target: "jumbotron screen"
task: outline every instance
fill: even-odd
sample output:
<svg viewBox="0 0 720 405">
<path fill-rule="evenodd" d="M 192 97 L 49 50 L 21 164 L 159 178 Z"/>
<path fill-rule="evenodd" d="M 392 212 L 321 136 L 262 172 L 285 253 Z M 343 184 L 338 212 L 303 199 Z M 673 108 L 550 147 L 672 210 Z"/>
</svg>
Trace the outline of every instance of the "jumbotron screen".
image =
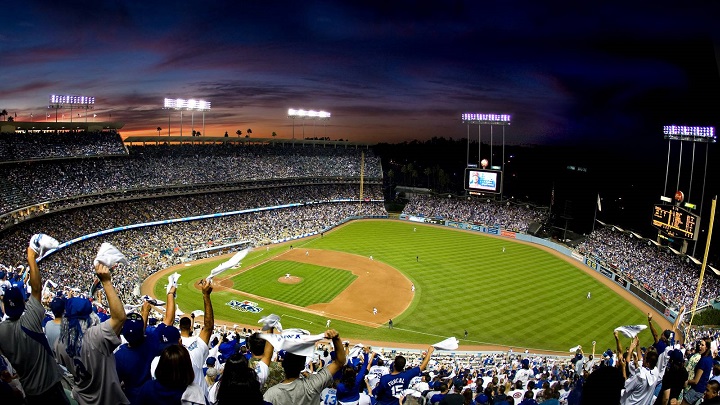
<svg viewBox="0 0 720 405">
<path fill-rule="evenodd" d="M 501 193 L 501 181 L 502 173 L 501 171 L 476 169 L 472 168 L 467 168 L 465 174 L 465 189 L 472 192 Z"/>
</svg>

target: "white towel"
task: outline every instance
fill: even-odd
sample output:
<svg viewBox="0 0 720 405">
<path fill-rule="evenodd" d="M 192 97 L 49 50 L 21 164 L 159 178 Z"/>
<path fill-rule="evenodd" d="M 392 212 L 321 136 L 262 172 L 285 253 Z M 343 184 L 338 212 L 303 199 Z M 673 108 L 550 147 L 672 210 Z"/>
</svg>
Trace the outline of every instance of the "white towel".
<svg viewBox="0 0 720 405">
<path fill-rule="evenodd" d="M 137 312 L 137 310 L 140 306 L 141 305 L 124 304 L 124 309 L 126 314 L 131 314 L 129 313 Z"/>
<path fill-rule="evenodd" d="M 55 239 L 45 234 L 39 233 L 41 234 L 36 234 L 31 237 L 29 245 L 31 249 L 37 253 L 38 255 L 37 259 L 41 259 L 49 253 L 54 250 L 59 246 L 59 242 Z"/>
<path fill-rule="evenodd" d="M 213 279 L 213 278 L 226 270 L 231 268 L 239 264 L 242 259 L 248 254 L 251 248 L 247 248 L 237 253 L 230 259 L 214 268 L 206 279 L 209 281 Z"/>
<path fill-rule="evenodd" d="M 202 316 L 204 316 L 204 311 L 202 310 L 196 310 L 191 312 L 191 315 L 195 317 Z"/>
<path fill-rule="evenodd" d="M 288 330 L 281 334 L 271 334 L 263 333 L 259 334 L 259 337 L 271 343 L 276 351 L 284 350 L 288 352 L 296 355 L 308 357 L 313 355 L 316 341 L 317 342 L 325 339 L 324 334 L 311 335 L 302 333 L 306 331 L 296 329 L 294 330 Z"/>
<path fill-rule="evenodd" d="M 275 314 L 271 314 L 267 316 L 262 318 L 257 322 L 263 324 L 262 331 L 267 331 L 272 328 L 276 328 L 274 329 L 281 334 L 283 330 L 280 321 L 280 316 Z M 236 324 L 235 328 L 238 326 Z"/>
<path fill-rule="evenodd" d="M 143 300 L 148 302 L 152 305 L 157 306 L 162 306 L 166 304 L 164 301 L 158 300 L 147 295 L 144 295 L 142 298 Z"/>
<path fill-rule="evenodd" d="M 570 348 L 569 351 L 571 353 L 576 353 L 577 350 L 581 348 L 581 345 L 577 345 L 577 346 Z"/>
<path fill-rule="evenodd" d="M 180 276 L 180 274 L 176 272 L 175 272 L 168 277 L 168 282 L 166 290 L 166 294 L 169 294 L 171 288 L 173 287 L 177 288 L 177 282 Z"/>
<path fill-rule="evenodd" d="M 94 265 L 101 263 L 110 268 L 119 263 L 122 263 L 126 265 L 129 265 L 127 258 L 115 247 L 111 244 L 106 242 L 103 242 L 100 247 L 97 255 L 94 261 Z"/>
<path fill-rule="evenodd" d="M 432 345 L 435 349 L 442 350 L 454 350 L 458 349 L 459 345 L 459 341 L 455 337 L 451 337 Z"/>
<path fill-rule="evenodd" d="M 359 357 L 363 355 L 364 344 L 358 343 L 349 351 L 348 358 L 351 359 L 355 357 Z"/>
<path fill-rule="evenodd" d="M 615 328 L 615 331 L 622 333 L 625 336 L 629 338 L 634 338 L 638 333 L 647 328 L 647 325 L 643 325 L 641 324 L 639 325 L 630 325 L 622 326 Z"/>
</svg>

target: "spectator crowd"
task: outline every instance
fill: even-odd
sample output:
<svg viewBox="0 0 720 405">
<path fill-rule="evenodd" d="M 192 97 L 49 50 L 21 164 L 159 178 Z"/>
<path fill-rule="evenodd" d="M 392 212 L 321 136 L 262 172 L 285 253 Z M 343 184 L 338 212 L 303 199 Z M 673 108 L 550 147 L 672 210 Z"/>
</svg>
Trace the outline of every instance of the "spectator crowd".
<svg viewBox="0 0 720 405">
<path fill-rule="evenodd" d="M 518 232 L 526 232 L 530 223 L 535 222 L 544 223 L 547 216 L 547 209 L 537 208 L 524 204 L 490 201 L 486 199 L 469 197 L 459 197 L 453 196 L 449 198 L 445 195 L 416 195 L 411 197 L 403 210 L 404 214 L 475 223 L 490 226 L 499 226 L 506 229 Z"/>
<path fill-rule="evenodd" d="M 590 255 L 608 264 L 613 268 L 618 270 L 628 279 L 638 281 L 647 288 L 658 293 L 666 301 L 679 308 L 684 305 L 689 309 L 694 299 L 700 271 L 699 266 L 687 261 L 682 257 L 656 245 L 632 236 L 632 234 L 618 231 L 612 226 L 598 228 L 585 239 L 577 248 L 582 254 Z M 720 296 L 720 281 L 707 271 L 703 283 L 698 306 L 706 305 L 713 299 Z"/>
</svg>

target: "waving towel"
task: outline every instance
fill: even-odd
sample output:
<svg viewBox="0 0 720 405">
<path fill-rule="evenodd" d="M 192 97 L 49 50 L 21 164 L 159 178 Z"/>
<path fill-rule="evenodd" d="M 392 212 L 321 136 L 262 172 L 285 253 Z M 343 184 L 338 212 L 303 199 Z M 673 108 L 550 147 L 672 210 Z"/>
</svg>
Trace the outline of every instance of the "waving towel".
<svg viewBox="0 0 720 405">
<path fill-rule="evenodd" d="M 166 303 L 164 301 L 158 300 L 147 295 L 142 296 L 142 298 L 143 300 L 148 302 L 152 305 L 157 306 L 164 306 Z"/>
<path fill-rule="evenodd" d="M 175 272 L 168 277 L 168 282 L 166 290 L 166 295 L 169 294 L 171 288 L 173 287 L 177 288 L 177 282 L 180 276 L 180 274 L 176 272 Z"/>
<path fill-rule="evenodd" d="M 267 331 L 274 327 L 277 332 L 282 333 L 283 330 L 280 321 L 280 316 L 275 314 L 271 314 L 267 316 L 262 318 L 257 322 L 263 324 L 262 331 Z"/>
<path fill-rule="evenodd" d="M 455 337 L 451 337 L 432 345 L 435 349 L 442 350 L 454 350 L 458 349 L 459 345 L 459 341 Z"/>
<path fill-rule="evenodd" d="M 288 330 L 281 334 L 271 334 L 263 333 L 259 334 L 259 337 L 271 343 L 276 351 L 284 350 L 296 355 L 308 357 L 313 355 L 315 343 L 324 339 L 324 333 L 315 335 L 306 334 L 301 332 L 308 332 L 301 330 L 295 329 L 293 330 Z"/>
<path fill-rule="evenodd" d="M 631 325 L 621 326 L 616 328 L 615 331 L 622 333 L 625 337 L 632 338 L 636 337 L 638 333 L 647 328 L 647 325 L 643 325 L 642 324 L 638 325 Z"/>
<path fill-rule="evenodd" d="M 111 244 L 106 242 L 103 242 L 100 247 L 97 255 L 94 261 L 94 265 L 101 263 L 110 268 L 111 268 L 118 263 L 122 263 L 126 265 L 130 265 L 128 261 L 124 254 Z"/>
<path fill-rule="evenodd" d="M 248 248 L 238 252 L 230 259 L 214 268 L 206 279 L 209 281 L 213 278 L 226 270 L 231 268 L 239 264 L 242 259 L 248 254 L 251 248 Z"/>
<path fill-rule="evenodd" d="M 576 353 L 581 347 L 581 345 L 577 345 L 577 346 L 570 348 L 569 351 L 571 353 Z"/>
<path fill-rule="evenodd" d="M 30 240 L 29 247 L 38 254 L 37 260 L 42 259 L 46 255 L 55 249 L 59 246 L 59 242 L 55 239 L 45 234 L 40 233 L 32 236 Z"/>
</svg>

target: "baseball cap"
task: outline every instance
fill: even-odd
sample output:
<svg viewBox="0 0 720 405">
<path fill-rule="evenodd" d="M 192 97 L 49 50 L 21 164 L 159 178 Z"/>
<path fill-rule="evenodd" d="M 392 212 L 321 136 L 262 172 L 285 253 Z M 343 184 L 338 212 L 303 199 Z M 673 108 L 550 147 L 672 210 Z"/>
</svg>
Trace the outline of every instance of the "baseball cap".
<svg viewBox="0 0 720 405">
<path fill-rule="evenodd" d="M 161 350 L 168 346 L 174 344 L 178 344 L 180 337 L 180 332 L 176 327 L 172 326 L 167 326 L 161 329 L 160 336 L 159 335 Z"/>
<path fill-rule="evenodd" d="M 211 367 L 215 366 L 216 362 L 216 358 L 212 356 L 211 356 L 206 359 L 206 364 Z"/>
<path fill-rule="evenodd" d="M 218 370 L 214 368 L 209 368 L 206 372 L 206 376 L 214 379 L 215 378 L 216 378 L 218 374 Z"/>
<path fill-rule="evenodd" d="M 65 310 L 66 300 L 64 297 L 56 297 L 54 298 L 53 298 L 49 305 L 50 308 L 53 313 L 56 317 L 58 316 L 62 316 Z"/>
<path fill-rule="evenodd" d="M 25 302 L 24 297 L 22 293 L 19 288 L 9 288 L 5 293 L 3 297 L 3 301 L 6 314 L 12 320 L 17 320 L 21 316 L 25 309 Z"/>
<path fill-rule="evenodd" d="M 141 343 L 144 338 L 144 323 L 143 319 L 141 315 L 137 313 L 131 313 L 127 315 L 127 319 L 123 325 L 122 332 L 123 337 L 132 345 Z"/>
<path fill-rule="evenodd" d="M 529 359 L 525 358 L 527 359 L 523 359 L 521 362 L 523 366 L 524 365 L 528 366 L 530 362 Z"/>
<path fill-rule="evenodd" d="M 0 279 L 4 279 L 6 275 L 6 272 L 4 271 L 0 271 Z"/>
<path fill-rule="evenodd" d="M 682 352 L 679 350 L 672 350 L 668 353 L 669 357 L 669 361 L 677 363 L 685 360 Z"/>
</svg>

